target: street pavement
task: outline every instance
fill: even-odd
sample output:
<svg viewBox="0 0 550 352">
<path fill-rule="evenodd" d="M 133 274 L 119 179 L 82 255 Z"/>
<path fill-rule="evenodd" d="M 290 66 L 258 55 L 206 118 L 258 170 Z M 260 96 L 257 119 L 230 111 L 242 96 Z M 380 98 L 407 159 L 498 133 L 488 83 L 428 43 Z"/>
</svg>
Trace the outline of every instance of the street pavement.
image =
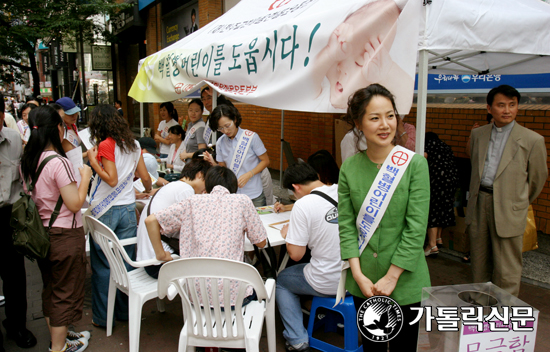
<svg viewBox="0 0 550 352">
<path fill-rule="evenodd" d="M 155 300 L 151 300 L 143 306 L 140 339 L 140 352 L 177 351 L 179 335 L 183 322 L 181 303 L 178 297 L 172 301 L 166 301 L 166 313 L 158 313 Z M 49 345 L 49 333 L 41 310 L 41 277 L 37 264 L 26 260 L 27 276 L 27 297 L 28 303 L 27 326 L 37 337 L 38 343 L 35 347 L 27 349 L 19 349 L 12 340 L 7 339 L 3 327 L 5 351 L 10 352 L 26 351 L 31 352 L 47 352 Z M 112 336 L 107 337 L 105 329 L 97 328 L 92 325 L 91 306 L 90 271 L 86 281 L 86 295 L 83 318 L 78 324 L 74 326 L 75 331 L 89 330 L 93 333 L 87 351 L 95 352 L 110 351 L 128 351 L 128 322 L 116 321 Z M 550 291 L 544 287 L 523 282 L 521 288 L 519 298 L 540 310 L 536 347 L 535 351 L 540 352 L 550 351 Z M 453 257 L 440 254 L 438 258 L 427 258 L 433 286 L 463 284 L 471 281 L 470 267 Z M 277 342 L 277 352 L 284 352 L 284 339 L 282 335 L 283 326 L 277 314 L 276 332 Z M 320 334 L 322 338 L 329 342 L 343 347 L 343 337 L 336 333 Z M 264 328 L 264 333 L 260 345 L 261 352 L 267 352 L 267 345 Z M 0 307 L 0 320 L 5 319 L 4 309 Z"/>
</svg>

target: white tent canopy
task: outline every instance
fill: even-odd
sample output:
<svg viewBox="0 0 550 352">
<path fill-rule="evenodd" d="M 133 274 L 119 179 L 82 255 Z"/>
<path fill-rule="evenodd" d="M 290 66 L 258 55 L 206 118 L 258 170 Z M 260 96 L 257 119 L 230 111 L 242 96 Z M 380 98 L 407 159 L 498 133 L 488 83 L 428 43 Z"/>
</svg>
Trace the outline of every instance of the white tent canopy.
<svg viewBox="0 0 550 352">
<path fill-rule="evenodd" d="M 344 111 L 340 108 L 308 108 L 303 105 L 283 105 L 297 94 L 302 98 L 310 87 L 310 72 L 317 56 L 324 48 L 334 29 L 362 5 L 375 2 L 371 0 L 345 0 L 337 3 L 331 0 L 274 1 L 270 0 L 242 0 L 238 5 L 197 32 L 143 60 L 140 71 L 129 94 L 137 100 L 145 103 L 178 99 L 207 82 L 219 92 L 237 100 L 256 105 L 292 110 L 317 111 Z M 401 53 L 418 44 L 418 62 L 417 152 L 423 154 L 426 119 L 427 73 L 464 74 L 526 74 L 550 72 L 550 5 L 539 0 L 434 0 L 423 5 L 422 0 L 395 0 L 401 11 L 419 16 L 400 16 L 393 44 L 388 44 L 390 57 L 409 74 L 409 63 L 401 57 Z M 281 47 L 281 38 L 286 38 L 287 54 L 291 39 L 295 39 L 300 46 L 295 52 L 294 68 L 289 70 L 289 56 L 282 52 L 279 60 L 256 60 L 258 75 L 262 80 L 258 90 L 269 87 L 269 94 L 255 98 L 248 91 L 242 92 L 255 84 L 252 80 L 254 73 L 231 71 L 225 76 L 236 85 L 227 85 L 219 76 L 200 74 L 200 67 L 211 69 L 218 47 L 225 42 L 224 57 L 242 60 L 249 54 L 239 52 L 240 48 L 259 49 L 261 56 L 272 55 L 269 50 L 276 39 L 273 35 L 277 30 Z M 408 41 L 404 34 L 419 26 L 419 37 Z M 198 56 L 196 76 L 191 62 L 192 56 L 204 48 L 209 48 Z M 229 86 L 233 89 L 240 87 L 241 91 L 234 94 L 228 93 Z M 177 78 L 173 74 L 177 62 L 180 67 Z M 273 9 L 275 3 L 289 6 Z M 405 23 L 405 18 L 412 19 L 415 24 Z M 187 69 L 187 81 L 181 77 Z M 305 86 L 296 91 L 296 84 Z M 286 71 L 277 71 L 283 66 L 287 67 Z M 250 61 L 240 61 L 244 65 L 249 65 Z M 246 31 L 237 31 L 243 25 Z M 366 22 L 373 16 L 365 16 Z M 205 51 L 211 56 L 205 59 Z"/>
<path fill-rule="evenodd" d="M 424 149 L 424 138 L 426 122 L 427 73 L 442 74 L 523 74 L 550 73 L 550 5 L 539 0 L 435 0 L 424 7 L 423 18 L 419 36 L 417 130 L 416 151 L 422 153 Z"/>
</svg>

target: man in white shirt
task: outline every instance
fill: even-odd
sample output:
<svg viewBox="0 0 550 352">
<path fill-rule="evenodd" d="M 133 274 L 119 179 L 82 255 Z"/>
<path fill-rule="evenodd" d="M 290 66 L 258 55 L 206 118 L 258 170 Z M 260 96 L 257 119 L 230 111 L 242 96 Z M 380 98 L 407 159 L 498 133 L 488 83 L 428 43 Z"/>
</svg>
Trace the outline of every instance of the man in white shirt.
<svg viewBox="0 0 550 352">
<path fill-rule="evenodd" d="M 149 237 L 145 223 L 147 216 L 159 211 L 190 197 L 195 194 L 202 194 L 205 190 L 205 175 L 212 165 L 203 159 L 193 159 L 187 162 L 181 173 L 182 177 L 180 180 L 172 182 L 161 188 L 145 206 L 139 222 L 137 233 L 137 251 L 136 258 L 138 261 L 152 259 L 156 258 L 154 250 Z M 143 268 L 152 277 L 157 278 L 161 266 L 160 264 Z M 164 249 L 172 253 L 176 253 L 166 242 L 162 242 Z M 174 234 L 166 234 L 168 238 L 179 238 L 179 232 Z"/>
<path fill-rule="evenodd" d="M 278 277 L 276 293 L 276 301 L 285 328 L 283 334 L 286 340 L 286 350 L 303 352 L 309 350 L 309 344 L 307 331 L 304 327 L 300 301 L 300 295 L 309 295 L 325 297 L 336 295 L 341 269 L 340 248 L 338 226 L 338 212 L 337 208 L 338 192 L 338 185 L 327 186 L 320 181 L 317 173 L 309 164 L 299 163 L 287 168 L 283 180 L 283 186 L 292 191 L 298 200 L 295 204 L 292 211 L 289 225 L 285 225 L 281 231 L 282 236 L 286 241 L 286 248 L 291 259 L 298 262 L 304 255 L 308 246 L 311 251 L 311 263 L 294 265 L 282 271 Z"/>
</svg>

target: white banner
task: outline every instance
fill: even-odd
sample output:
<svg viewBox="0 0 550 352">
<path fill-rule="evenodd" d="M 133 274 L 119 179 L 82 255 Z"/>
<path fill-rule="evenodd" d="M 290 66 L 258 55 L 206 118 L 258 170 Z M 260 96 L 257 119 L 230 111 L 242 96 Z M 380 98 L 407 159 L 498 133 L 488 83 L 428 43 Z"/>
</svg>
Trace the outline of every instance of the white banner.
<svg viewBox="0 0 550 352">
<path fill-rule="evenodd" d="M 422 0 L 284 0 L 242 0 L 226 14 L 174 44 L 144 59 L 129 94 L 140 102 L 162 102 L 175 100 L 197 90 L 206 82 L 222 94 L 242 102 L 279 109 L 324 112 L 345 112 L 348 98 L 357 90 L 373 83 L 385 85 L 395 96 L 399 113 L 408 113 L 412 103 L 419 28 L 422 6 Z"/>
</svg>

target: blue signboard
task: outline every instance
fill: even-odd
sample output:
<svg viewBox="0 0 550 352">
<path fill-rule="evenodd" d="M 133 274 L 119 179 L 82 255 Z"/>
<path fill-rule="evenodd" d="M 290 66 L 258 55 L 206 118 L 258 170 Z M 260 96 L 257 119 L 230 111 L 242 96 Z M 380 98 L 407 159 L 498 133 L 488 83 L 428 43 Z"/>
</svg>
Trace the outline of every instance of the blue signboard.
<svg viewBox="0 0 550 352">
<path fill-rule="evenodd" d="M 139 0 L 138 2 L 140 11 L 145 8 L 149 5 L 155 2 L 155 0 Z"/>
<path fill-rule="evenodd" d="M 490 74 L 484 75 L 463 75 L 441 74 L 428 74 L 428 92 L 435 93 L 463 93 L 466 91 L 473 93 L 485 93 L 489 90 L 499 85 L 506 84 L 514 87 L 520 91 L 529 92 L 550 92 L 550 74 L 507 75 L 494 75 Z M 417 90 L 418 79 L 415 83 L 415 90 Z"/>
</svg>

